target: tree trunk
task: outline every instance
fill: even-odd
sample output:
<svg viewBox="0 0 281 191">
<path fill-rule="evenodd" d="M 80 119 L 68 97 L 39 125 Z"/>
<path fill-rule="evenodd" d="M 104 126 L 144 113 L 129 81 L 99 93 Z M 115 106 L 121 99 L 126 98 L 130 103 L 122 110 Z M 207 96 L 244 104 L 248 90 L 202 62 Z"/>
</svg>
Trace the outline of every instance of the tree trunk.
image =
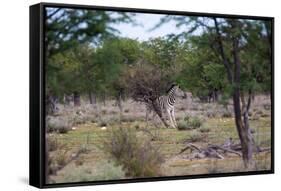
<svg viewBox="0 0 281 191">
<path fill-rule="evenodd" d="M 240 88 L 240 75 L 241 65 L 239 55 L 239 38 L 238 34 L 233 34 L 232 38 L 233 48 L 233 60 L 234 68 L 230 67 L 230 62 L 225 53 L 224 48 L 222 41 L 222 37 L 216 17 L 213 18 L 214 22 L 217 36 L 218 47 L 219 53 L 226 70 L 229 83 L 235 87 L 232 94 L 234 107 L 235 121 L 236 127 L 239 137 L 241 143 L 242 151 L 242 157 L 245 167 L 249 168 L 252 162 L 253 150 L 253 138 L 252 138 L 249 126 L 248 112 L 250 107 L 250 102 L 251 98 L 250 97 L 247 108 L 242 116 L 240 101 L 241 97 Z M 230 24 L 234 30 L 237 30 L 237 23 L 233 20 L 229 20 Z"/>
<path fill-rule="evenodd" d="M 120 113 L 124 112 L 123 111 L 122 102 L 122 92 L 120 91 L 119 91 L 116 100 L 117 98 L 116 103 L 119 109 Z"/>
<path fill-rule="evenodd" d="M 233 47 L 234 69 L 234 84 L 233 101 L 234 105 L 235 121 L 241 144 L 242 150 L 242 156 L 244 163 L 245 167 L 248 168 L 250 167 L 252 161 L 253 149 L 253 143 L 249 126 L 248 117 L 248 111 L 250 107 L 251 94 L 250 96 L 249 94 L 249 102 L 248 106 L 244 109 L 243 114 L 241 111 L 241 107 L 240 102 L 241 98 L 240 85 L 240 77 L 241 65 L 238 53 L 238 44 L 239 42 L 237 37 L 233 37 Z"/>
<path fill-rule="evenodd" d="M 168 128 L 169 126 L 164 118 L 159 105 L 155 102 L 157 101 L 152 101 L 152 105 L 154 110 L 161 120 L 165 126 L 166 127 Z"/>
<path fill-rule="evenodd" d="M 93 104 L 94 103 L 93 96 L 91 91 L 88 92 L 89 100 L 90 104 Z"/>
<path fill-rule="evenodd" d="M 80 100 L 80 96 L 79 92 L 75 91 L 73 94 L 74 99 L 73 97 L 74 101 L 74 106 L 77 107 L 75 106 L 80 106 L 81 104 Z"/>
<path fill-rule="evenodd" d="M 240 91 L 237 89 L 236 89 L 233 96 L 234 109 L 235 117 L 235 122 L 237 130 L 241 144 L 242 150 L 242 156 L 244 163 L 245 167 L 248 168 L 252 160 L 253 150 L 253 144 L 250 130 L 249 126 L 248 117 L 245 117 L 245 114 L 242 120 L 242 116 L 240 102 Z"/>
</svg>

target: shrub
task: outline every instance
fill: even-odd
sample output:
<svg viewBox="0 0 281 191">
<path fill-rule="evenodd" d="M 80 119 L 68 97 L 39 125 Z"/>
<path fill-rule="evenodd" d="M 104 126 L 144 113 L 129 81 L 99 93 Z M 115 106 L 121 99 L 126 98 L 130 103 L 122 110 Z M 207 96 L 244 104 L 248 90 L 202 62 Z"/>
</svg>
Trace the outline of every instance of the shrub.
<svg viewBox="0 0 281 191">
<path fill-rule="evenodd" d="M 189 122 L 189 125 L 193 127 L 194 129 L 197 128 L 201 127 L 203 123 L 201 119 L 197 117 L 192 118 Z"/>
<path fill-rule="evenodd" d="M 178 130 L 191 130 L 192 129 L 191 126 L 190 127 L 188 121 L 184 120 L 180 120 L 177 125 Z"/>
<path fill-rule="evenodd" d="M 66 165 L 68 160 L 68 158 L 66 152 L 67 151 L 62 151 L 58 153 L 57 153 L 55 158 L 56 164 L 62 167 Z"/>
<path fill-rule="evenodd" d="M 60 126 L 62 127 L 58 128 L 58 133 L 64 134 L 67 133 L 70 129 L 70 127 L 66 126 Z"/>
<path fill-rule="evenodd" d="M 189 121 L 191 117 L 188 115 L 187 114 L 184 118 L 184 121 Z"/>
<path fill-rule="evenodd" d="M 76 114 L 72 117 L 72 121 L 73 125 L 78 125 L 83 124 L 87 121 L 87 117 L 83 114 L 84 115 L 79 115 Z"/>
<path fill-rule="evenodd" d="M 135 129 L 139 129 L 141 126 L 139 122 L 135 122 L 134 121 L 133 126 Z"/>
<path fill-rule="evenodd" d="M 136 121 L 136 118 L 132 116 L 122 116 L 121 118 L 121 122 L 132 122 Z"/>
<path fill-rule="evenodd" d="M 196 117 L 193 117 L 187 116 L 183 118 L 185 119 L 180 121 L 179 120 L 178 126 L 178 130 L 189 130 L 199 128 L 202 126 L 203 122 L 200 118 Z"/>
<path fill-rule="evenodd" d="M 180 112 L 181 111 L 184 111 L 186 108 L 183 106 L 179 107 Z"/>
<path fill-rule="evenodd" d="M 72 166 L 71 165 L 64 168 L 64 172 L 65 176 L 61 176 L 56 179 L 56 183 L 65 182 L 79 182 L 103 180 L 109 180 L 120 179 L 125 178 L 125 172 L 123 171 L 121 166 L 117 166 L 112 163 L 113 162 L 103 161 L 105 162 L 100 162 L 94 165 L 95 166 L 88 164 Z"/>
<path fill-rule="evenodd" d="M 47 145 L 47 149 L 49 152 L 54 151 L 58 149 L 58 142 L 56 138 L 54 138 L 48 137 L 46 140 Z"/>
<path fill-rule="evenodd" d="M 158 149 L 152 145 L 150 140 L 146 139 L 142 140 L 138 137 L 136 132 L 134 128 L 124 128 L 121 127 L 113 129 L 107 139 L 103 141 L 103 145 L 102 148 L 108 153 L 116 160 L 116 164 L 122 165 L 126 173 L 126 176 L 133 177 L 139 177 L 160 176 L 160 165 L 163 161 L 162 157 Z"/>
<path fill-rule="evenodd" d="M 226 111 L 223 112 L 222 115 L 223 118 L 231 118 L 232 117 L 232 113 L 231 112 L 226 110 Z"/>
<path fill-rule="evenodd" d="M 190 135 L 189 139 L 186 141 L 191 142 L 198 142 L 202 141 L 203 137 L 204 138 L 199 132 L 195 131 L 193 131 Z"/>
<path fill-rule="evenodd" d="M 52 117 L 48 119 L 46 125 L 48 134 L 49 133 L 53 132 L 62 133 L 67 133 L 70 129 L 71 126 L 69 120 L 65 119 L 67 118 L 57 117 Z"/>
<path fill-rule="evenodd" d="M 263 106 L 265 110 L 270 110 L 271 108 L 271 104 L 264 104 Z"/>
<path fill-rule="evenodd" d="M 262 116 L 260 117 L 269 117 L 270 115 L 266 113 L 264 113 L 260 115 Z"/>
<path fill-rule="evenodd" d="M 80 166 L 83 165 L 84 161 L 83 159 L 77 159 L 76 161 L 75 159 L 75 164 L 76 166 Z"/>
<path fill-rule="evenodd" d="M 124 113 L 128 113 L 129 111 L 129 109 L 125 109 L 124 112 Z"/>
<path fill-rule="evenodd" d="M 106 127 L 107 126 L 107 122 L 103 120 L 102 120 L 98 122 L 98 126 L 101 127 Z"/>
<path fill-rule="evenodd" d="M 87 145 L 88 144 L 83 144 L 79 149 L 77 153 L 79 154 L 88 153 L 90 151 Z"/>
<path fill-rule="evenodd" d="M 215 114 L 217 113 L 215 112 L 211 110 L 212 111 L 208 111 L 205 113 L 208 118 L 214 118 L 218 115 Z"/>
<path fill-rule="evenodd" d="M 183 139 L 182 141 L 185 143 L 190 143 L 199 142 L 203 142 L 203 141 L 205 142 L 206 140 L 203 140 L 207 138 L 206 136 L 201 133 L 197 131 L 194 130 L 189 133 L 191 134 L 188 134 L 188 138 Z"/>
<path fill-rule="evenodd" d="M 202 133 L 205 133 L 210 132 L 211 129 L 207 127 L 203 127 L 198 130 Z"/>
<path fill-rule="evenodd" d="M 259 120 L 260 118 L 260 116 L 258 115 L 254 115 L 250 117 L 249 120 Z"/>
</svg>

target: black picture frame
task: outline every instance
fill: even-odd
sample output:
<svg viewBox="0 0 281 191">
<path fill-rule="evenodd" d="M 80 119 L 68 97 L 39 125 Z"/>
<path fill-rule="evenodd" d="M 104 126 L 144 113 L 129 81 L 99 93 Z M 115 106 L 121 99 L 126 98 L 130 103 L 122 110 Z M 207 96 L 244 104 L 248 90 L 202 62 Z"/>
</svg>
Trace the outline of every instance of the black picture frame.
<svg viewBox="0 0 281 191">
<path fill-rule="evenodd" d="M 216 177 L 239 176 L 247 175 L 270 174 L 274 173 L 274 18 L 272 17 L 257 16 L 224 14 L 204 13 L 176 11 L 164 10 L 144 9 L 115 7 L 108 7 L 88 5 L 63 4 L 51 3 L 40 3 L 35 5 L 30 6 L 30 64 L 30 110 L 29 151 L 30 149 L 29 158 L 29 184 L 36 187 L 41 188 L 66 187 L 71 186 L 99 185 L 102 184 L 130 183 L 137 182 L 161 181 L 185 179 L 206 178 Z M 168 14 L 176 15 L 197 16 L 203 16 L 229 18 L 249 19 L 256 20 L 266 20 L 271 22 L 272 32 L 271 42 L 272 40 L 271 69 L 272 73 L 271 80 L 271 97 L 272 99 L 271 112 L 271 169 L 262 171 L 238 172 L 227 173 L 207 174 L 198 175 L 178 176 L 147 178 L 142 178 L 102 181 L 93 181 L 87 182 L 46 184 L 45 180 L 45 112 L 45 50 L 46 48 L 44 39 L 45 35 L 45 7 L 56 7 L 76 9 L 84 9 L 129 12 L 145 13 Z"/>
</svg>

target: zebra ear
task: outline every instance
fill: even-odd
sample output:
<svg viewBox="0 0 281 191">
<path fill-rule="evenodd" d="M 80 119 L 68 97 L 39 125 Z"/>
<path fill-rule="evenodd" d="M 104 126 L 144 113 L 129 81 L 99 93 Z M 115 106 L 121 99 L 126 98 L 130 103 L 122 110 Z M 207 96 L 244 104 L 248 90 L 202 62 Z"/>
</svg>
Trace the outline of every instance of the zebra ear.
<svg viewBox="0 0 281 191">
<path fill-rule="evenodd" d="M 167 93 L 174 87 L 178 85 L 176 83 L 172 83 L 170 87 L 166 92 Z"/>
</svg>

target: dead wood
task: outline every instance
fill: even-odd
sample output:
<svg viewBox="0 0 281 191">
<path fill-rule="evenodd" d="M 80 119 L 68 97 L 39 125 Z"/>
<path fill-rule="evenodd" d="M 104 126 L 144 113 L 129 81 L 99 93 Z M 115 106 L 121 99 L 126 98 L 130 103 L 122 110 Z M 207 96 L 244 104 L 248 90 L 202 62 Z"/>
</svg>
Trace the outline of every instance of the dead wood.
<svg viewBox="0 0 281 191">
<path fill-rule="evenodd" d="M 183 153 L 188 150 L 190 150 L 191 151 L 187 158 L 191 160 L 195 159 L 212 158 L 224 159 L 226 157 L 222 155 L 226 153 L 230 153 L 240 156 L 238 157 L 242 157 L 241 146 L 241 144 L 239 143 L 234 143 L 231 138 L 229 138 L 221 145 L 207 144 L 209 145 L 205 148 L 201 148 L 198 146 L 194 144 L 189 143 L 177 154 L 179 155 Z M 256 151 L 257 153 L 262 152 L 270 151 L 271 149 L 271 147 L 262 148 L 258 147 L 255 148 L 257 148 Z"/>
<path fill-rule="evenodd" d="M 216 150 L 220 150 L 231 153 L 235 154 L 241 157 L 243 155 L 241 153 L 234 150 L 230 149 L 229 148 L 217 145 L 210 145 L 207 147 L 212 148 Z"/>
<path fill-rule="evenodd" d="M 181 150 L 178 154 L 181 154 L 187 150 L 190 149 L 191 151 L 196 150 L 199 152 L 201 152 L 201 149 L 197 146 L 193 144 L 189 143 L 186 147 Z"/>
</svg>

